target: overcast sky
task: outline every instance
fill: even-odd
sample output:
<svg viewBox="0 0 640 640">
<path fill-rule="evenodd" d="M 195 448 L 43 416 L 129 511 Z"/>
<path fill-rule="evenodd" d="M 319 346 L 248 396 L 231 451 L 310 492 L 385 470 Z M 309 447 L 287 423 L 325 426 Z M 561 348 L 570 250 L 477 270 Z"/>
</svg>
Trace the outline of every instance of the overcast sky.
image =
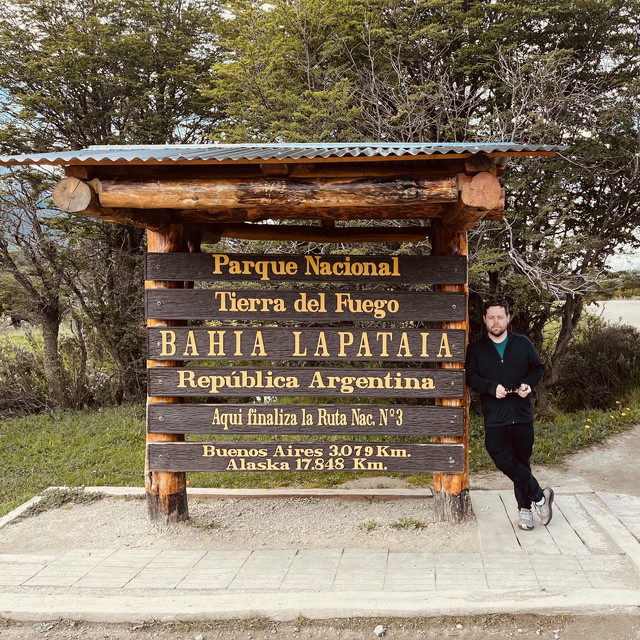
<svg viewBox="0 0 640 640">
<path fill-rule="evenodd" d="M 640 270 L 640 252 L 629 252 L 629 253 L 612 256 L 606 263 L 614 270 L 634 270 L 632 269 Z"/>
</svg>

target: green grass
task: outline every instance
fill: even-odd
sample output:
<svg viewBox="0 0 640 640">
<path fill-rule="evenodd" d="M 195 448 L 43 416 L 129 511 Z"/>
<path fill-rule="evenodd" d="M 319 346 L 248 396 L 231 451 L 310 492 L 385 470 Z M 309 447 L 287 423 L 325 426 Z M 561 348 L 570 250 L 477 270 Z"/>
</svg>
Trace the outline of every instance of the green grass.
<svg viewBox="0 0 640 640">
<path fill-rule="evenodd" d="M 143 404 L 78 412 L 62 412 L 0 420 L 0 517 L 50 486 L 142 486 L 144 481 L 145 411 Z M 599 442 L 640 422 L 640 389 L 632 389 L 624 400 L 607 411 L 588 411 L 571 414 L 554 413 L 536 419 L 536 443 L 532 460 L 536 464 L 557 464 L 567 454 Z M 350 473 L 194 473 L 187 476 L 192 487 L 263 488 L 283 486 L 318 487 L 336 486 L 357 476 Z M 493 465 L 484 448 L 481 417 L 472 416 L 470 427 L 470 470 L 491 469 Z M 422 486 L 431 482 L 431 474 L 396 474 L 412 484 Z"/>
<path fill-rule="evenodd" d="M 76 412 L 60 412 L 16 418 L 0 421 L 0 478 L 0 516 L 50 486 L 66 486 L 107 485 L 140 486 L 143 482 L 144 456 L 144 406 L 134 405 L 110 409 Z"/>
<path fill-rule="evenodd" d="M 572 413 L 551 412 L 536 417 L 535 424 L 536 439 L 531 460 L 533 464 L 543 464 L 552 465 L 560 463 L 566 455 L 601 442 L 609 436 L 625 431 L 640 422 L 640 389 L 627 394 L 626 400 L 617 401 L 609 411 L 591 410 Z M 470 472 L 493 468 L 493 464 L 484 447 L 482 420 L 481 416 L 472 416 L 470 423 Z"/>
</svg>

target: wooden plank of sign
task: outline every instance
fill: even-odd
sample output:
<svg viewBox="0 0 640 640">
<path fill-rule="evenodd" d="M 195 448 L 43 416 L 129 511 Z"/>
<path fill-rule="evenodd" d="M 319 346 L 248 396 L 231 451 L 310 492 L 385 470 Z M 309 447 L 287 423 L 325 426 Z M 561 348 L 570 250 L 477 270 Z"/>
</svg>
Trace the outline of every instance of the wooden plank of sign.
<svg viewBox="0 0 640 640">
<path fill-rule="evenodd" d="M 465 284 L 467 279 L 467 262 L 465 256 L 348 256 L 229 254 L 147 253 L 145 263 L 146 279 L 153 280 L 260 281 L 355 282 L 367 282 L 385 284 Z"/>
<path fill-rule="evenodd" d="M 147 430 L 151 433 L 198 433 L 240 435 L 245 434 L 283 435 L 304 434 L 331 435 L 346 435 L 459 436 L 464 433 L 464 409 L 451 407 L 399 405 L 311 404 L 284 404 L 270 405 L 248 404 L 194 404 L 172 405 L 153 404 L 147 407 Z"/>
<path fill-rule="evenodd" d="M 338 360 L 378 362 L 387 361 L 422 362 L 464 362 L 465 344 L 465 332 L 458 330 L 447 331 L 437 330 L 406 330 L 379 328 L 368 330 L 357 328 L 340 329 L 327 327 L 309 328 L 258 328 L 242 326 L 216 326 L 212 327 L 157 327 L 148 330 L 148 357 L 155 360 L 172 360 L 178 359 L 199 360 L 240 360 L 268 358 L 274 360 Z"/>
<path fill-rule="evenodd" d="M 464 371 L 455 371 L 431 369 L 312 368 L 258 368 L 254 367 L 216 368 L 156 368 L 148 370 L 149 396 L 207 396 L 212 397 L 231 396 L 283 397 L 306 396 L 335 397 L 396 397 L 413 398 L 462 397 L 464 393 Z"/>
<path fill-rule="evenodd" d="M 326 472 L 345 471 L 400 472 L 434 472 L 457 473 L 463 470 L 464 447 L 458 444 L 352 443 L 342 442 L 293 442 L 289 443 L 245 442 L 225 442 L 148 444 L 149 468 L 154 471 L 186 472 L 253 471 L 301 471 Z"/>
<path fill-rule="evenodd" d="M 146 317 L 157 319 L 176 319 L 247 320 L 317 322 L 338 321 L 365 321 L 380 322 L 413 320 L 424 321 L 463 321 L 466 316 L 466 295 L 461 293 L 409 292 L 394 293 L 349 291 L 279 291 L 187 289 L 156 289 L 146 291 Z"/>
</svg>

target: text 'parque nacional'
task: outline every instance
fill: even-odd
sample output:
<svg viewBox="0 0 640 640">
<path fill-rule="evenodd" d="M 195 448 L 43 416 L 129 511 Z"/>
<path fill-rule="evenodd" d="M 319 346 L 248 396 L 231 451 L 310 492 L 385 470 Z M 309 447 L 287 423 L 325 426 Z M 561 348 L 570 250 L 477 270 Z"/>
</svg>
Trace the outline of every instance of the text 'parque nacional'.
<svg viewBox="0 0 640 640">
<path fill-rule="evenodd" d="M 304 266 L 302 270 L 296 261 L 283 259 L 237 260 L 226 254 L 212 254 L 214 265 L 212 272 L 213 276 L 227 275 L 238 276 L 248 276 L 257 275 L 261 281 L 268 281 L 273 276 L 289 276 L 293 279 L 297 276 L 341 276 L 390 277 L 399 278 L 400 274 L 398 257 L 391 257 L 386 261 L 369 261 L 365 259 L 348 256 L 338 261 L 329 261 L 320 256 L 308 255 L 304 256 Z"/>
<path fill-rule="evenodd" d="M 326 255 L 260 254 L 178 253 L 147 253 L 145 261 L 146 280 L 219 281 L 252 281 L 275 282 L 293 281 L 326 282 L 365 282 L 373 284 L 458 284 L 466 282 L 466 260 L 465 256 L 381 255 Z"/>
</svg>

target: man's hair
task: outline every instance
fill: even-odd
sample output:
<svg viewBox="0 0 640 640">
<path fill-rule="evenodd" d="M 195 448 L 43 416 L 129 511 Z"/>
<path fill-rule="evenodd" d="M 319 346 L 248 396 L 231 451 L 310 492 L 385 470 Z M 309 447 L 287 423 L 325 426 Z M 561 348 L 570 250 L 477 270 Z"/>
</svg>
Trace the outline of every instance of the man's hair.
<svg viewBox="0 0 640 640">
<path fill-rule="evenodd" d="M 504 308 L 506 316 L 510 314 L 509 303 L 505 299 L 501 298 L 495 298 L 485 302 L 483 308 L 483 316 L 486 316 L 487 310 L 491 307 L 500 307 Z"/>
</svg>

